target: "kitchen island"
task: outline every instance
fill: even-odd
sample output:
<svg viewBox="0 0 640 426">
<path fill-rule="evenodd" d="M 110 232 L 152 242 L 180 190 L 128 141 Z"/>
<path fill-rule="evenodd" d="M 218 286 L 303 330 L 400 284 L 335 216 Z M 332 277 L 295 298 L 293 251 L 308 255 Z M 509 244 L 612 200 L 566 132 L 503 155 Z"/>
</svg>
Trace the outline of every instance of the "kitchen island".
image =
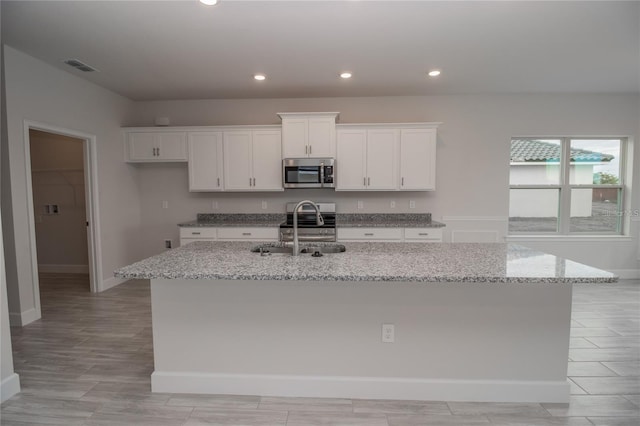
<svg viewBox="0 0 640 426">
<path fill-rule="evenodd" d="M 155 369 L 152 375 L 152 391 L 163 392 L 464 401 L 568 402 L 567 368 L 572 285 L 580 283 L 605 283 L 617 280 L 613 274 L 520 246 L 509 244 L 346 243 L 346 253 L 328 254 L 322 257 L 277 255 L 265 256 L 249 251 L 255 244 L 240 242 L 195 242 L 115 271 L 119 278 L 151 279 L 151 289 Z M 382 342 L 382 324 L 394 325 L 393 342 Z"/>
</svg>

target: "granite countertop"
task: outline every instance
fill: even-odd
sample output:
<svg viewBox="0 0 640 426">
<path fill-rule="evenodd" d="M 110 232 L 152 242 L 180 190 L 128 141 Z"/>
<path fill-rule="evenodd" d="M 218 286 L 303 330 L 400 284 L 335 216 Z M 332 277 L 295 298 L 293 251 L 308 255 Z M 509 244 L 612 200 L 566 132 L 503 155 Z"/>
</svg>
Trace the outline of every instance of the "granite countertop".
<svg viewBox="0 0 640 426">
<path fill-rule="evenodd" d="M 349 214 L 338 213 L 336 219 L 336 228 L 364 227 L 386 227 L 409 228 L 415 227 L 426 228 L 437 228 L 444 227 L 446 224 L 430 220 L 432 214 Z M 277 227 L 286 220 L 286 214 L 198 214 L 196 220 L 177 224 L 180 227 Z"/>
<path fill-rule="evenodd" d="M 436 228 L 445 227 L 445 224 L 431 220 L 431 213 L 425 214 L 338 214 L 336 220 L 336 228 L 363 227 L 382 227 L 413 228 Z"/>
<path fill-rule="evenodd" d="M 198 279 L 265 280 L 431 282 L 558 283 L 604 283 L 617 281 L 617 276 L 608 272 L 514 244 L 496 243 L 445 243 L 435 244 L 413 243 L 345 243 L 346 253 L 327 254 L 322 257 L 280 255 L 264 256 L 249 251 L 257 244 L 246 242 L 194 242 L 138 262 L 115 271 L 115 277 L 130 279 Z"/>
<path fill-rule="evenodd" d="M 277 227 L 286 220 L 286 214 L 198 214 L 196 220 L 177 224 L 180 227 Z"/>
</svg>

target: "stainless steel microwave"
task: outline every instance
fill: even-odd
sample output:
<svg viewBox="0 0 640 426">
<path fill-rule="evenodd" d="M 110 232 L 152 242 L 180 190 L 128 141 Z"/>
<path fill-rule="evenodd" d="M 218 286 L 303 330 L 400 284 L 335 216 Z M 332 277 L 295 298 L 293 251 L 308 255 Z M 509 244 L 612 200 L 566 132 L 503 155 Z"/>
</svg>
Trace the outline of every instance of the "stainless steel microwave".
<svg viewBox="0 0 640 426">
<path fill-rule="evenodd" d="M 331 158 L 288 158 L 283 160 L 283 188 L 335 188 L 336 174 L 335 159 Z"/>
</svg>

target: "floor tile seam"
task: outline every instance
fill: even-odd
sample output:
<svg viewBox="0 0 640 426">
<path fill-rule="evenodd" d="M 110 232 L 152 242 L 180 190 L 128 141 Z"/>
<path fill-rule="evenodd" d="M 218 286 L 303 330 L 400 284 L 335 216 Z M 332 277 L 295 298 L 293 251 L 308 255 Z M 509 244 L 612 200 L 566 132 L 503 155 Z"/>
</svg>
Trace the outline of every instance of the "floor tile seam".
<svg viewBox="0 0 640 426">
<path fill-rule="evenodd" d="M 585 395 L 592 395 L 591 393 L 587 392 L 588 391 L 581 386 L 574 380 L 572 378 L 568 378 L 574 385 L 580 389 L 585 392 Z"/>
</svg>

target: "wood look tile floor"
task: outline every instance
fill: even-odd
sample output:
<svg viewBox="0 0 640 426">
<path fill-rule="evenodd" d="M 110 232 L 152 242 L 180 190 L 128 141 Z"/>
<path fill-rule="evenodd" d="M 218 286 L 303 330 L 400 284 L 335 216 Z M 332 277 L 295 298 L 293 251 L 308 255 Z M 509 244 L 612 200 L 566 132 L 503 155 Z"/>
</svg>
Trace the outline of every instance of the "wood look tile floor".
<svg viewBox="0 0 640 426">
<path fill-rule="evenodd" d="M 629 280 L 610 285 L 574 285 L 569 375 L 572 391 L 570 404 L 474 403 L 431 401 L 380 401 L 327 398 L 284 398 L 253 396 L 163 394 L 150 392 L 150 375 L 153 369 L 153 361 L 149 285 L 147 281 L 130 281 L 100 294 L 90 294 L 87 276 L 66 274 L 41 274 L 42 319 L 25 327 L 12 329 L 15 371 L 21 376 L 22 392 L 1 405 L 0 424 L 5 425 L 235 425 L 265 425 L 298 426 L 335 425 L 392 426 L 443 425 L 546 426 L 553 425 L 592 426 L 640 426 L 640 280 Z"/>
</svg>

